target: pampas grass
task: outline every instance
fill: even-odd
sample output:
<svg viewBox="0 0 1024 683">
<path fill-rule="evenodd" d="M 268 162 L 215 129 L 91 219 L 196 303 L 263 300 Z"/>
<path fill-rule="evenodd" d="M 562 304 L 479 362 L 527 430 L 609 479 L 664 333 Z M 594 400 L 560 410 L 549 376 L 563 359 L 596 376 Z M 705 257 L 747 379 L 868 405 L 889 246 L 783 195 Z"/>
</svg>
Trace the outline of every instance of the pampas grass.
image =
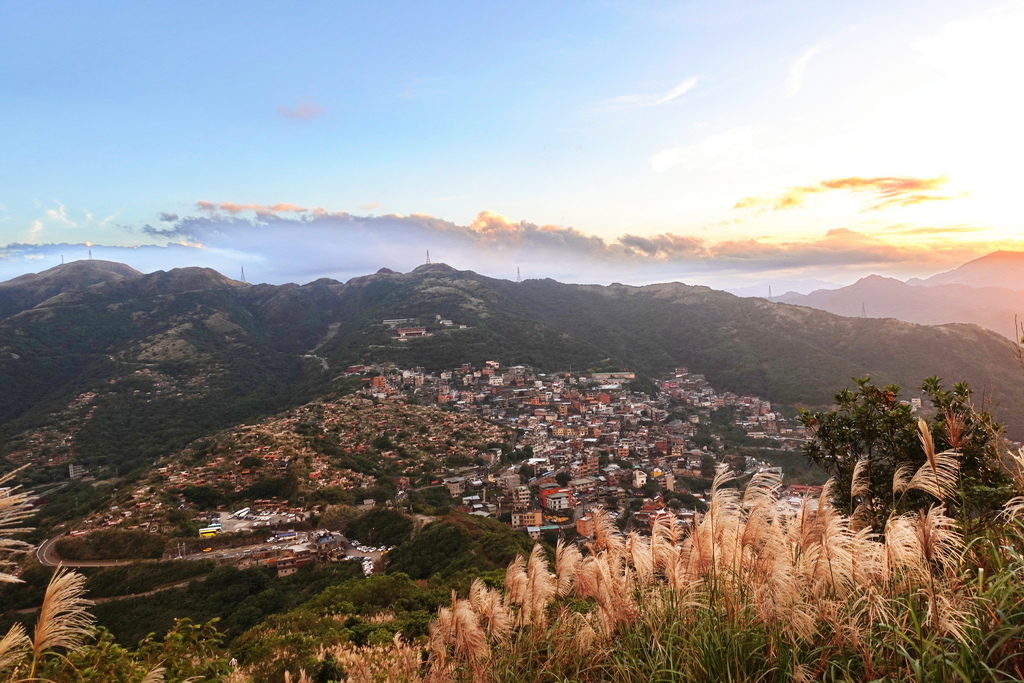
<svg viewBox="0 0 1024 683">
<path fill-rule="evenodd" d="M 0 497 L 0 582 L 21 582 L 18 578 L 5 570 L 14 566 L 13 558 L 30 550 L 32 545 L 10 537 L 13 535 L 31 530 L 22 526 L 22 522 L 33 512 L 29 504 L 31 492 L 22 491 L 19 487 L 12 487 L 6 494 Z M 0 477 L 0 488 L 16 477 L 24 468 L 24 466 Z"/>
<path fill-rule="evenodd" d="M 603 512 L 594 512 L 596 534 L 583 551 L 559 541 L 551 567 L 539 545 L 528 558 L 518 557 L 506 570 L 503 595 L 475 582 L 467 598 L 441 608 L 432 628 L 427 680 L 475 681 L 602 681 L 669 680 L 688 681 L 935 680 L 1005 680 L 1016 665 L 1007 643 L 1024 641 L 1024 559 L 1011 562 L 997 584 L 971 581 L 972 552 L 943 503 L 953 497 L 959 473 L 957 452 L 937 452 L 925 427 L 921 429 L 926 461 L 919 469 L 899 472 L 895 487 L 900 496 L 913 489 L 935 498 L 935 505 L 919 512 L 889 515 L 881 533 L 834 508 L 830 483 L 817 501 L 806 501 L 794 512 L 778 500 L 779 479 L 759 473 L 743 491 L 730 487 L 731 477 L 722 470 L 716 475 L 708 510 L 686 527 L 670 516 L 657 521 L 649 536 L 621 535 Z M 991 552 L 1009 558 L 1001 548 L 1024 546 L 1020 528 L 1012 526 Z M 869 475 L 866 466 L 857 466 L 851 499 L 861 496 Z M 1013 514 L 1024 512 L 1023 496 L 1011 506 Z"/>
<path fill-rule="evenodd" d="M 31 643 L 21 623 L 15 623 L 0 642 L 0 672 L 12 667 L 24 660 L 31 648 Z"/>
<path fill-rule="evenodd" d="M 47 587 L 34 629 L 31 648 L 32 663 L 30 669 L 30 677 L 34 675 L 41 657 L 45 652 L 57 649 L 72 651 L 80 649 L 92 634 L 91 627 L 94 619 L 87 609 L 94 604 L 84 598 L 85 590 L 85 576 L 60 568 L 53 575 Z"/>
</svg>

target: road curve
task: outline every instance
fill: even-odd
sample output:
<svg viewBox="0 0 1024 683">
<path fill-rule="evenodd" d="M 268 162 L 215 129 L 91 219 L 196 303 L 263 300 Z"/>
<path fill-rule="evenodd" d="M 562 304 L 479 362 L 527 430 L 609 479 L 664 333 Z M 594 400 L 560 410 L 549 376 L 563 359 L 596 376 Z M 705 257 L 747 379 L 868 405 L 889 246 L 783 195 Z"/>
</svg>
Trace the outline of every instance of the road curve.
<svg viewBox="0 0 1024 683">
<path fill-rule="evenodd" d="M 152 559 L 124 559 L 102 560 L 62 560 L 56 553 L 56 543 L 63 535 L 63 534 L 44 540 L 36 549 L 36 557 L 40 564 L 46 567 L 55 567 L 60 566 L 72 568 L 95 567 L 107 567 L 146 562 L 152 562 L 157 561 Z"/>
</svg>

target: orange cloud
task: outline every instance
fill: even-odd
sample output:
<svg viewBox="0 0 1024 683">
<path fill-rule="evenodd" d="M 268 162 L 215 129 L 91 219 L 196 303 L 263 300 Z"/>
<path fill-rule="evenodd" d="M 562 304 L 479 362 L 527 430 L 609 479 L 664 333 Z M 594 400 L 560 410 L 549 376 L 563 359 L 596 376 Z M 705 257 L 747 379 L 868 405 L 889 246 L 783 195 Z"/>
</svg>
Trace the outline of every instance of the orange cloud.
<svg viewBox="0 0 1024 683">
<path fill-rule="evenodd" d="M 734 208 L 744 209 L 781 210 L 796 208 L 802 205 L 806 196 L 836 190 L 841 190 L 865 195 L 869 197 L 868 204 L 864 210 L 870 211 L 884 208 L 908 206 L 922 202 L 952 199 L 954 196 L 939 194 L 935 191 L 949 180 L 944 176 L 932 178 L 897 177 L 874 177 L 870 178 L 852 177 L 824 180 L 812 185 L 791 187 L 781 194 L 773 196 L 752 196 L 744 197 L 737 201 Z"/>
<path fill-rule="evenodd" d="M 299 213 L 304 213 L 308 211 L 307 208 L 288 203 L 280 203 L 273 205 L 243 204 L 239 204 L 231 202 L 225 202 L 215 203 L 204 200 L 200 200 L 196 204 L 198 210 L 210 213 L 222 211 L 232 214 L 238 214 L 247 211 L 253 211 L 259 214 L 273 214 L 290 212 Z"/>
<path fill-rule="evenodd" d="M 987 227 L 967 226 L 921 227 L 891 226 L 885 229 L 893 234 L 914 235 L 936 235 L 947 234 L 970 233 L 985 231 L 991 229 Z"/>
</svg>

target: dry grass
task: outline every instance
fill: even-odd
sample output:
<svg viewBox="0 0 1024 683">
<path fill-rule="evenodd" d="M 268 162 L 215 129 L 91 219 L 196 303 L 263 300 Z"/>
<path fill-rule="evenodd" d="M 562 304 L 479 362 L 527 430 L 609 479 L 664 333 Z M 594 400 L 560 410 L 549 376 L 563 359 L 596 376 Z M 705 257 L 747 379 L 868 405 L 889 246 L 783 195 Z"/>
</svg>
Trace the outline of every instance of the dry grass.
<svg viewBox="0 0 1024 683">
<path fill-rule="evenodd" d="M 800 681 L 825 680 L 1006 680 L 1016 661 L 1006 648 L 1024 638 L 1024 560 L 1000 549 L 1008 572 L 1005 580 L 987 582 L 974 576 L 973 555 L 943 504 L 954 495 L 959 471 L 956 452 L 938 453 L 922 429 L 927 462 L 917 470 L 899 473 L 896 493 L 919 490 L 937 499 L 927 511 L 890 515 L 881 535 L 831 506 L 831 488 L 795 513 L 778 501 L 779 480 L 757 474 L 743 492 L 730 486 L 730 477 L 721 471 L 715 479 L 709 509 L 685 528 L 672 517 L 658 521 L 650 536 L 620 535 L 605 515 L 595 514 L 596 535 L 583 551 L 559 542 L 551 567 L 540 547 L 509 564 L 502 593 L 475 582 L 466 600 L 454 596 L 431 627 L 428 661 L 421 670 L 409 644 L 395 644 L 404 650 L 406 681 L 418 670 L 426 681 L 538 681 L 729 680 Z M 999 544 L 1023 546 L 1021 527 L 1010 524 Z M 854 476 L 854 497 L 870 475 L 861 467 Z M 1010 505 L 1008 514 L 1024 513 L 1023 496 Z M 1020 453 L 1020 485 L 1024 491 L 1024 453 Z M 385 680 L 365 672 L 353 680 Z"/>
<path fill-rule="evenodd" d="M 48 584 L 31 639 L 20 623 L 15 623 L 0 642 L 0 672 L 8 672 L 8 681 L 35 680 L 36 672 L 46 655 L 56 652 L 67 653 L 79 651 L 93 635 L 92 624 L 94 619 L 87 609 L 94 604 L 84 598 L 85 576 L 62 569 L 57 570 Z M 152 671 L 148 680 L 156 681 L 162 680 L 162 671 Z"/>
<path fill-rule="evenodd" d="M 10 536 L 30 530 L 22 526 L 23 521 L 33 512 L 29 505 L 30 493 L 22 490 L 18 487 L 11 487 L 5 495 L 0 495 L 0 582 L 20 582 L 20 579 L 5 571 L 16 564 L 11 559 L 30 550 L 32 545 L 12 538 Z M 19 474 L 23 467 L 0 477 L 0 487 L 6 488 L 7 484 Z"/>
</svg>

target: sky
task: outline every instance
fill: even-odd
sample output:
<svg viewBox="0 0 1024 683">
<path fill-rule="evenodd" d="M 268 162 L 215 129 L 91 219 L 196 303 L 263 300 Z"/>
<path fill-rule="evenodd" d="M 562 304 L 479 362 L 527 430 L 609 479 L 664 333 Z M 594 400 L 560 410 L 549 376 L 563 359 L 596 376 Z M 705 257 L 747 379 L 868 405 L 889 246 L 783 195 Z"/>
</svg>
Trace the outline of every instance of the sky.
<svg viewBox="0 0 1024 683">
<path fill-rule="evenodd" d="M 407 272 L 427 259 L 508 279 L 550 277 L 569 282 L 640 284 L 674 280 L 726 289 L 776 282 L 776 291 L 826 283 L 846 284 L 872 272 L 902 278 L 928 276 L 998 249 L 1024 250 L 1024 220 L 1018 206 L 1024 138 L 1021 85 L 1024 56 L 1024 2 L 741 0 L 670 2 L 255 2 L 0 2 L 0 280 L 89 256 L 120 261 L 144 271 L 199 265 L 254 282 L 308 282 L 324 276 L 343 280 L 385 267 Z"/>
</svg>

